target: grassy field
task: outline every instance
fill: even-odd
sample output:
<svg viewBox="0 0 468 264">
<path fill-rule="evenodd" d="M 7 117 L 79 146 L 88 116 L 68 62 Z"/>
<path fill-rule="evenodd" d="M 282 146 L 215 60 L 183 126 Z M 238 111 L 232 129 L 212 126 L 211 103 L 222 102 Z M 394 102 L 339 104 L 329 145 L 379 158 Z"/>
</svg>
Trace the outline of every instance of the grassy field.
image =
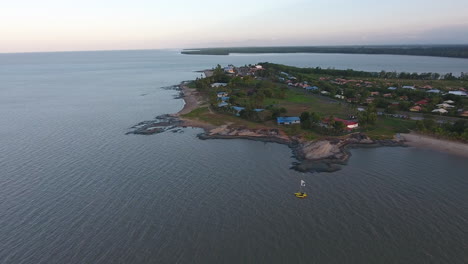
<svg viewBox="0 0 468 264">
<path fill-rule="evenodd" d="M 265 105 L 273 105 L 276 107 L 283 107 L 288 110 L 287 115 L 290 116 L 299 116 L 303 112 L 315 112 L 323 116 L 333 115 L 342 118 L 346 118 L 350 115 L 356 115 L 356 110 L 345 103 L 338 100 L 334 100 L 327 97 L 323 97 L 315 94 L 309 93 L 300 88 L 291 88 L 287 91 L 285 99 L 279 99 L 267 98 L 265 101 Z"/>
<path fill-rule="evenodd" d="M 416 128 L 416 120 L 408 120 L 393 118 L 379 118 L 374 126 L 370 126 L 367 128 L 361 128 L 368 136 L 374 139 L 387 139 L 392 138 L 397 133 L 407 133 L 411 130 Z"/>
<path fill-rule="evenodd" d="M 237 126 L 243 126 L 252 129 L 256 129 L 266 127 L 267 123 L 263 124 L 252 122 L 238 117 L 228 113 L 219 113 L 210 111 L 208 107 L 200 107 L 187 114 L 181 116 L 193 120 L 198 120 L 203 122 L 217 126 L 225 125 L 230 124 Z"/>
</svg>

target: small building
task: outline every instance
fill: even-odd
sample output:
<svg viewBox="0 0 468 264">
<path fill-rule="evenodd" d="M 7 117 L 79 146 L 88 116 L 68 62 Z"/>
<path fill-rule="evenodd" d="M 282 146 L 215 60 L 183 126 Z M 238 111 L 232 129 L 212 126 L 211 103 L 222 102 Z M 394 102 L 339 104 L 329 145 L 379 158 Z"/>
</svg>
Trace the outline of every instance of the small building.
<svg viewBox="0 0 468 264">
<path fill-rule="evenodd" d="M 307 86 L 306 85 L 305 90 L 310 91 L 317 91 L 319 88 L 316 86 Z"/>
<path fill-rule="evenodd" d="M 438 104 L 437 107 L 446 109 L 449 108 L 454 108 L 454 106 L 446 103 L 442 103 L 444 104 Z"/>
<path fill-rule="evenodd" d="M 211 87 L 213 88 L 224 87 L 228 85 L 227 83 L 214 83 L 210 85 L 212 86 Z"/>
<path fill-rule="evenodd" d="M 374 103 L 372 102 L 376 99 L 372 98 L 366 98 L 366 103 L 369 104 Z"/>
<path fill-rule="evenodd" d="M 244 108 L 246 107 L 233 106 L 232 108 L 235 112 L 236 110 L 236 116 L 240 116 L 240 112 L 246 109 Z"/>
<path fill-rule="evenodd" d="M 467 96 L 467 93 L 464 91 L 449 91 L 449 94 L 451 94 L 459 96 Z"/>
<path fill-rule="evenodd" d="M 226 66 L 228 67 L 224 67 L 224 69 L 223 69 L 225 73 L 232 74 L 236 73 L 234 71 L 234 67 L 232 66 Z"/>
<path fill-rule="evenodd" d="M 321 94 L 324 95 L 328 95 L 331 93 L 327 91 L 321 91 Z"/>
<path fill-rule="evenodd" d="M 224 101 L 229 101 L 230 97 L 218 97 L 219 100 Z"/>
<path fill-rule="evenodd" d="M 420 112 L 422 109 L 422 107 L 418 105 L 414 106 L 409 109 L 411 112 Z"/>
<path fill-rule="evenodd" d="M 371 92 L 370 95 L 373 96 L 378 96 L 379 94 L 379 92 L 377 91 L 373 91 L 375 92 Z"/>
<path fill-rule="evenodd" d="M 454 104 L 455 102 L 451 100 L 447 100 L 445 101 L 444 102 L 444 103 L 449 104 Z"/>
<path fill-rule="evenodd" d="M 415 87 L 413 86 L 402 86 L 403 89 L 408 89 L 415 90 Z"/>
<path fill-rule="evenodd" d="M 346 129 L 350 130 L 358 128 L 358 122 L 347 120 L 342 119 L 338 118 L 334 118 L 334 121 L 337 122 L 341 122 L 345 124 Z M 328 124 L 330 120 L 331 119 L 328 118 L 324 119 L 324 123 Z"/>
<path fill-rule="evenodd" d="M 228 95 L 228 93 L 226 92 L 218 92 L 217 95 L 218 98 L 227 97 Z"/>
<path fill-rule="evenodd" d="M 258 112 L 262 112 L 265 110 L 263 109 L 253 109 L 253 111 Z"/>
<path fill-rule="evenodd" d="M 426 105 L 430 102 L 426 99 L 425 99 L 415 102 L 415 105 Z"/>
<path fill-rule="evenodd" d="M 383 94 L 383 97 L 387 98 L 392 97 L 392 94 L 390 93 L 385 93 L 387 94 Z"/>
<path fill-rule="evenodd" d="M 430 112 L 442 114 L 448 113 L 448 111 L 444 109 L 435 109 Z"/>
<path fill-rule="evenodd" d="M 287 125 L 296 124 L 300 124 L 300 118 L 298 117 L 277 117 L 277 124 L 280 125 Z"/>
<path fill-rule="evenodd" d="M 342 95 L 335 95 L 335 98 L 340 99 L 344 99 L 346 98 Z"/>
<path fill-rule="evenodd" d="M 468 117 L 468 111 L 464 111 L 460 113 L 460 116 L 464 117 Z"/>
<path fill-rule="evenodd" d="M 429 93 L 433 93 L 437 94 L 440 93 L 440 90 L 436 89 L 432 89 L 427 91 Z"/>
<path fill-rule="evenodd" d="M 223 101 L 224 102 L 219 103 L 218 106 L 219 107 L 225 107 L 229 105 L 228 103 Z"/>
<path fill-rule="evenodd" d="M 397 87 L 389 87 L 386 89 L 391 90 L 397 90 Z"/>
</svg>

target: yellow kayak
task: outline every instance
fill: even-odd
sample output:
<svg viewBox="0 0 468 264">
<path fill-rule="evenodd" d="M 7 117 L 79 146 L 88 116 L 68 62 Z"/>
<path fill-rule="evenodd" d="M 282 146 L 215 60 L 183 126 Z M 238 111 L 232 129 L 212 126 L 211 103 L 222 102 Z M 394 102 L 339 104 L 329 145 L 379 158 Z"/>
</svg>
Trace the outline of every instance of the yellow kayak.
<svg viewBox="0 0 468 264">
<path fill-rule="evenodd" d="M 297 192 L 299 193 L 294 193 L 297 198 L 306 198 L 307 196 L 307 194 L 305 193 Z"/>
</svg>

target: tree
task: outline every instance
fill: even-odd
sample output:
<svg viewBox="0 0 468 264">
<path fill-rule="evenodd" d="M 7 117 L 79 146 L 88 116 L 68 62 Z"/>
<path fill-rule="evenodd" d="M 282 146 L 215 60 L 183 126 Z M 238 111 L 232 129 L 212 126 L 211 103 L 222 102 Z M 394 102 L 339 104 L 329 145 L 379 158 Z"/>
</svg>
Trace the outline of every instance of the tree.
<svg viewBox="0 0 468 264">
<path fill-rule="evenodd" d="M 333 125 L 334 129 L 338 132 L 342 132 L 345 128 L 347 126 L 341 121 L 335 121 Z"/>
</svg>

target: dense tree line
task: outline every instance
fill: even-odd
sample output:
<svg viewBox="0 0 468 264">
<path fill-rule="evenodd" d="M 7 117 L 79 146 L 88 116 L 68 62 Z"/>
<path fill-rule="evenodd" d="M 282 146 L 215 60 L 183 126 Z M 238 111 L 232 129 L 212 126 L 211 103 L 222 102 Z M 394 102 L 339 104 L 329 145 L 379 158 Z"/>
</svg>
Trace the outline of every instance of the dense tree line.
<svg viewBox="0 0 468 264">
<path fill-rule="evenodd" d="M 423 120 L 417 121 L 417 127 L 420 132 L 428 133 L 433 135 L 440 136 L 451 139 L 455 139 L 459 140 L 468 141 L 468 121 L 464 120 L 457 120 L 456 122 L 452 123 L 447 122 L 442 124 L 438 123 L 433 119 L 429 116 Z"/>
<path fill-rule="evenodd" d="M 461 76 L 455 76 L 451 73 L 443 74 L 429 72 L 427 73 L 421 73 L 397 72 L 393 71 L 389 72 L 385 71 L 377 72 L 358 71 L 350 69 L 343 70 L 339 69 L 315 67 L 316 68 L 301 68 L 273 63 L 263 62 L 262 65 L 268 69 L 267 73 L 270 75 L 275 72 L 286 72 L 296 77 L 300 80 L 302 80 L 304 74 L 313 74 L 337 77 L 342 77 L 347 78 L 351 77 L 370 78 L 393 79 L 422 80 L 437 80 L 441 79 L 450 80 L 463 80 L 468 79 L 468 74 L 461 74 Z"/>
<path fill-rule="evenodd" d="M 189 50 L 185 50 L 180 53 L 185 54 L 218 55 L 228 55 L 231 53 L 334 53 L 357 54 L 381 54 L 404 55 L 432 56 L 443 57 L 447 57 L 468 58 L 468 45 L 395 45 L 393 46 L 313 46 L 291 47 L 250 47 L 228 48 L 208 48 Z"/>
</svg>

